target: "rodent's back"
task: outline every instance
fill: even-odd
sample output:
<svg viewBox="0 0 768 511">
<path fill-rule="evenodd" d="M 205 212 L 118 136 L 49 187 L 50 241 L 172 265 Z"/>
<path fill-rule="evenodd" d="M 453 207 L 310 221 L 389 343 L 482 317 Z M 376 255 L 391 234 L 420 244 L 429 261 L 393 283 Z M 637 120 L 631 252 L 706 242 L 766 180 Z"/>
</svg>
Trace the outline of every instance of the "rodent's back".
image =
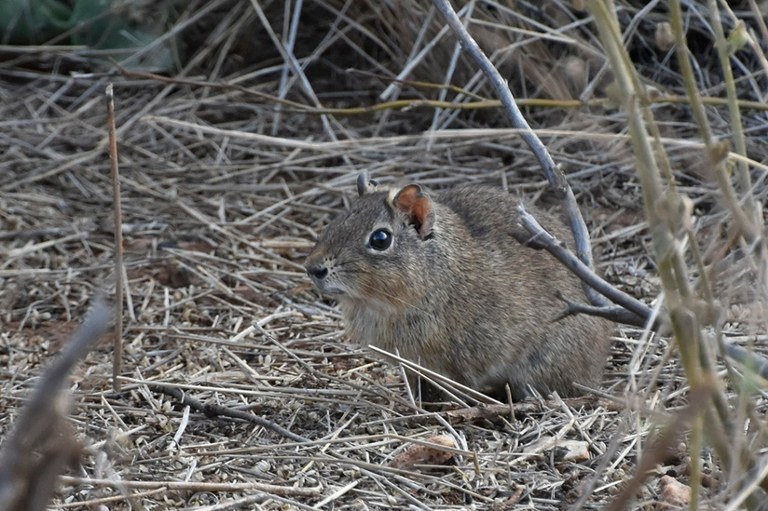
<svg viewBox="0 0 768 511">
<path fill-rule="evenodd" d="M 590 386 L 598 385 L 606 354 L 609 328 L 605 320 L 579 315 L 552 322 L 564 307 L 556 293 L 577 301 L 582 295 L 578 280 L 548 254 L 522 246 L 515 238 L 522 228 L 517 225 L 518 202 L 508 194 L 486 187 L 462 186 L 429 197 L 418 188 L 403 199 L 400 192 L 365 194 L 352 204 L 352 211 L 329 225 L 307 263 L 308 271 L 322 291 L 337 292 L 349 336 L 359 342 L 378 345 L 479 390 L 496 392 L 508 382 L 516 399 L 525 396 L 527 384 L 544 393 L 555 390 L 562 395 L 575 394 L 574 381 Z M 392 230 L 390 253 L 382 254 L 358 243 L 383 228 Z M 530 208 L 541 223 L 563 241 L 572 240 L 564 223 L 552 215 Z M 330 276 L 319 277 L 325 269 L 334 273 L 335 283 L 329 284 Z"/>
<path fill-rule="evenodd" d="M 580 280 L 548 253 L 521 245 L 517 240 L 529 237 L 518 222 L 520 202 L 503 191 L 485 187 L 462 186 L 439 193 L 437 200 L 453 211 L 471 237 L 480 254 L 475 268 L 485 277 L 484 304 L 478 303 L 475 310 L 490 311 L 475 332 L 470 332 L 458 347 L 485 339 L 485 348 L 476 364 L 478 378 L 474 386 L 494 389 L 509 381 L 514 395 L 519 398 L 526 393 L 525 386 L 530 385 L 542 392 L 556 390 L 562 395 L 577 394 L 572 382 L 594 387 L 599 384 L 606 358 L 611 327 L 609 321 L 586 315 L 570 315 L 556 321 L 566 305 L 557 295 L 575 301 L 584 300 Z M 542 225 L 561 241 L 572 245 L 572 234 L 561 217 L 531 206 L 525 207 Z M 456 358 L 464 358 L 460 352 Z"/>
</svg>

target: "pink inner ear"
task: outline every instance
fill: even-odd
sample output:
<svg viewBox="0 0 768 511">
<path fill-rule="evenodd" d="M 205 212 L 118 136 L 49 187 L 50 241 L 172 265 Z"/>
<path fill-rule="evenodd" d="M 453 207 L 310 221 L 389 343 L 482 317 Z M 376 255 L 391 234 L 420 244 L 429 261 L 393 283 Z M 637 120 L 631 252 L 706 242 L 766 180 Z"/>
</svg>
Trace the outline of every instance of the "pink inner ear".
<svg viewBox="0 0 768 511">
<path fill-rule="evenodd" d="M 399 192 L 398 193 L 395 198 L 395 203 L 396 207 L 405 213 L 411 215 L 415 202 L 418 200 L 420 193 L 420 188 L 416 185 L 408 185 Z"/>
<path fill-rule="evenodd" d="M 431 231 L 431 213 L 432 211 L 430 199 L 421 192 L 421 188 L 417 185 L 408 185 L 399 192 L 395 199 L 395 203 L 396 207 L 408 215 L 411 221 L 419 226 L 419 233 L 422 237 L 426 237 Z"/>
<path fill-rule="evenodd" d="M 428 218 L 430 211 L 430 205 L 429 200 L 425 197 L 418 197 L 414 202 L 411 209 L 411 217 L 417 222 L 420 227 L 420 234 L 425 235 L 424 229 L 428 222 Z"/>
</svg>

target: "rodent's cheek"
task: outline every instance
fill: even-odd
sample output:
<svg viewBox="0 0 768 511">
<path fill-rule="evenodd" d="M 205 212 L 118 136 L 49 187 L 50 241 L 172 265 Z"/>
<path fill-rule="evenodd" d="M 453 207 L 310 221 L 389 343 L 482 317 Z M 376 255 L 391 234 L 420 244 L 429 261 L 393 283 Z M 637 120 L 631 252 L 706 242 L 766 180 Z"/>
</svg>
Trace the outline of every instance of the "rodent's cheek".
<svg viewBox="0 0 768 511">
<path fill-rule="evenodd" d="M 398 310 L 403 310 L 412 304 L 414 298 L 412 286 L 407 283 L 397 275 L 390 274 L 385 277 L 373 274 L 363 274 L 359 280 L 359 287 L 358 291 L 363 299 L 367 301 L 386 304 Z"/>
</svg>

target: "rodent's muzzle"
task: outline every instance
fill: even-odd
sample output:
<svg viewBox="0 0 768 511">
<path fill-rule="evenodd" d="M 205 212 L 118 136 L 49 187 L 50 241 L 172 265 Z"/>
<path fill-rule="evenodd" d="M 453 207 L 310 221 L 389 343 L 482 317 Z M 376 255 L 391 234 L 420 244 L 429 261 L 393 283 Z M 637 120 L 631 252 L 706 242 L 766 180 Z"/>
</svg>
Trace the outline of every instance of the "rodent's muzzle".
<svg viewBox="0 0 768 511">
<path fill-rule="evenodd" d="M 328 277 L 330 272 L 328 266 L 319 262 L 314 262 L 308 261 L 305 265 L 306 272 L 313 282 L 317 289 L 326 294 L 342 294 L 343 290 L 329 281 Z"/>
<path fill-rule="evenodd" d="M 322 281 L 328 274 L 328 268 L 322 264 L 316 263 L 307 263 L 305 267 L 307 274 L 311 277 L 314 282 Z"/>
</svg>

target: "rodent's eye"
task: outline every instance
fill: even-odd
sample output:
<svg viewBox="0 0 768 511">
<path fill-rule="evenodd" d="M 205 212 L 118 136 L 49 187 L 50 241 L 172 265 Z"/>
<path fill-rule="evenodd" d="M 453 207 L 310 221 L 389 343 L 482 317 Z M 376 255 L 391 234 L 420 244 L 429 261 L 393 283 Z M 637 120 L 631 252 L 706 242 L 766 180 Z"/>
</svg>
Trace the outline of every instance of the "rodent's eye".
<svg viewBox="0 0 768 511">
<path fill-rule="evenodd" d="M 370 247 L 377 251 L 381 251 L 385 250 L 391 246 L 393 238 L 392 234 L 389 230 L 381 228 L 375 231 L 370 235 L 368 243 Z"/>
</svg>

